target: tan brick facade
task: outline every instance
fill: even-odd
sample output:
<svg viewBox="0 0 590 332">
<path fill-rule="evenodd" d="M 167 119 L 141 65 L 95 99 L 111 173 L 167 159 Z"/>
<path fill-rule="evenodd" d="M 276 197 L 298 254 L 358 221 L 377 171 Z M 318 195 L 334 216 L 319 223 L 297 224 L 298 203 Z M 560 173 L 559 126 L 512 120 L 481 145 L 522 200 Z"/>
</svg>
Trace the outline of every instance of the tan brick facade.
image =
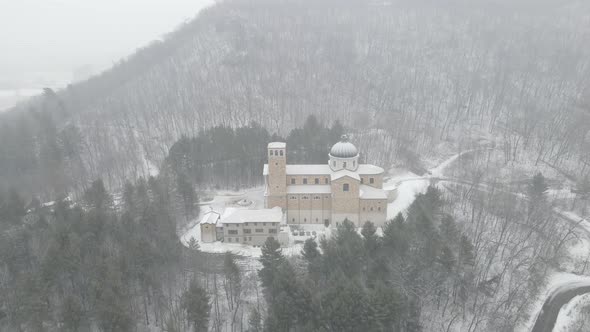
<svg viewBox="0 0 590 332">
<path fill-rule="evenodd" d="M 278 206 L 286 210 L 286 193 L 287 189 L 286 172 L 286 148 L 273 148 L 269 146 L 268 151 L 268 172 L 266 184 L 267 188 L 266 189 L 267 192 L 266 203 L 267 208 Z"/>
<path fill-rule="evenodd" d="M 287 223 L 294 224 L 322 224 L 326 223 L 337 224 L 346 219 L 350 220 L 360 227 L 365 221 L 372 221 L 378 226 L 383 225 L 386 219 L 387 201 L 384 197 L 383 184 L 383 168 L 371 165 L 357 165 L 358 154 L 351 159 L 339 158 L 336 163 L 340 162 L 343 167 L 335 170 L 329 162 L 324 165 L 286 165 L 286 146 L 282 143 L 269 143 L 268 152 L 268 163 L 265 167 L 265 182 L 266 186 L 265 201 L 265 208 L 280 207 L 285 211 Z M 352 165 L 356 168 L 351 170 L 343 166 L 346 161 L 347 167 Z M 361 187 L 368 193 L 366 198 L 361 192 Z M 341 172 L 351 172 L 349 176 Z"/>
</svg>

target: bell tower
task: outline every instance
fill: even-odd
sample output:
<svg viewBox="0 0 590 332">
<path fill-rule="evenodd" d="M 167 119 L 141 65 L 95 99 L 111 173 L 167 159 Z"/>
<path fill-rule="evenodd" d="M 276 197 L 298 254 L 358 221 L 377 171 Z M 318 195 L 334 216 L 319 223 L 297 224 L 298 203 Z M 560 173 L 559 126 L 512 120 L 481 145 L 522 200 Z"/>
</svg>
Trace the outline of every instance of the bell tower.
<svg viewBox="0 0 590 332">
<path fill-rule="evenodd" d="M 287 191 L 286 166 L 286 143 L 282 142 L 270 142 L 267 149 L 268 155 L 268 175 L 266 183 L 266 208 L 272 208 L 276 206 L 286 209 L 286 195 Z"/>
</svg>

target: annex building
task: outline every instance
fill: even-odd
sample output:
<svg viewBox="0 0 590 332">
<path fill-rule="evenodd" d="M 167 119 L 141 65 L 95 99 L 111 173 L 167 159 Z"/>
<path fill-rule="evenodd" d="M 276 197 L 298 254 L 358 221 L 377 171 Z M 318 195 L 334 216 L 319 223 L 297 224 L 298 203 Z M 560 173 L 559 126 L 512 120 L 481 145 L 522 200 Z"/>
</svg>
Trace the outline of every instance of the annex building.
<svg viewBox="0 0 590 332">
<path fill-rule="evenodd" d="M 328 156 L 326 164 L 309 165 L 301 164 L 287 164 L 287 148 L 285 142 L 273 142 L 268 144 L 268 164 L 264 165 L 263 173 L 265 181 L 265 207 L 269 209 L 275 207 L 280 207 L 286 215 L 286 223 L 291 224 L 338 224 L 347 218 L 359 227 L 367 221 L 371 221 L 377 226 L 381 226 L 385 223 L 387 214 L 388 192 L 383 189 L 384 168 L 369 164 L 359 164 L 359 150 L 348 140 L 347 136 L 343 136 L 341 140 L 332 147 Z"/>
</svg>

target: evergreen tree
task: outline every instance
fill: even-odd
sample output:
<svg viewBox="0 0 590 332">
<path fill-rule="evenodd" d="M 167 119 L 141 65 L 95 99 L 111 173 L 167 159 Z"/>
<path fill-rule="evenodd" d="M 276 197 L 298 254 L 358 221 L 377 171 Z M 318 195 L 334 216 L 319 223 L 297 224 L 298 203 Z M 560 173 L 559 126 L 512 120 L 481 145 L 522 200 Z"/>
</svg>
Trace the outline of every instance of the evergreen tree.
<svg viewBox="0 0 590 332">
<path fill-rule="evenodd" d="M 364 238 L 365 247 L 370 258 L 374 258 L 380 245 L 379 238 L 376 234 L 376 229 L 373 223 L 368 220 L 363 226 L 361 232 Z"/>
<path fill-rule="evenodd" d="M 402 314 L 404 303 L 402 296 L 391 286 L 387 286 L 381 282 L 379 282 L 370 293 L 371 320 L 376 331 L 399 331 L 402 318 Z"/>
<path fill-rule="evenodd" d="M 310 238 L 308 238 L 304 243 L 304 245 L 301 253 L 304 259 L 310 263 L 315 260 L 321 255 L 318 249 L 318 247 L 317 243 L 314 239 Z"/>
<path fill-rule="evenodd" d="M 84 194 L 84 199 L 87 204 L 91 207 L 96 209 L 101 210 L 107 209 L 112 207 L 112 199 L 110 195 L 107 191 L 101 178 L 93 182 L 90 188 L 87 189 Z"/>
<path fill-rule="evenodd" d="M 370 324 L 371 312 L 369 298 L 359 283 L 348 278 L 343 274 L 336 274 L 329 283 L 327 288 L 323 293 L 321 297 L 322 320 L 330 331 L 350 331 L 350 332 L 366 330 Z"/>
<path fill-rule="evenodd" d="M 532 179 L 528 186 L 527 191 L 528 196 L 529 200 L 529 217 L 533 216 L 537 216 L 542 217 L 538 214 L 544 214 L 543 211 L 545 206 L 548 187 L 546 183 L 545 177 L 539 171 Z"/>
<path fill-rule="evenodd" d="M 259 270 L 258 274 L 261 280 L 263 287 L 268 288 L 272 286 L 278 268 L 281 263 L 285 260 L 280 248 L 280 243 L 272 237 L 268 237 L 261 250 L 262 254 L 260 260 L 263 267 Z"/>
<path fill-rule="evenodd" d="M 196 279 L 193 279 L 190 283 L 189 289 L 183 294 L 182 305 L 186 313 L 188 321 L 192 326 L 195 332 L 204 332 L 208 331 L 209 316 L 211 308 L 209 296 L 205 290 L 200 285 Z"/>
<path fill-rule="evenodd" d="M 198 252 L 200 251 L 200 246 L 198 242 L 196 241 L 194 237 L 191 237 L 188 243 L 188 245 L 189 249 L 193 251 Z"/>
<path fill-rule="evenodd" d="M 400 257 L 404 257 L 409 249 L 409 235 L 410 235 L 406 226 L 405 219 L 403 215 L 400 212 L 394 219 L 386 223 L 383 229 L 383 241 L 384 245 L 392 251 L 392 253 Z"/>
</svg>

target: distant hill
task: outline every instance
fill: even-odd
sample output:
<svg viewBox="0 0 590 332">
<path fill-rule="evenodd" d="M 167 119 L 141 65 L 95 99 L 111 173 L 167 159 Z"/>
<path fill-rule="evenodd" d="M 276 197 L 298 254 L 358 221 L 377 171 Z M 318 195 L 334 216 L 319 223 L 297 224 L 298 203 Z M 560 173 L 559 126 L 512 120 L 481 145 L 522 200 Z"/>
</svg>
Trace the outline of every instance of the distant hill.
<svg viewBox="0 0 590 332">
<path fill-rule="evenodd" d="M 436 146 L 442 142 L 465 144 L 490 133 L 506 146 L 508 157 L 523 148 L 559 165 L 566 156 L 579 155 L 586 147 L 583 136 L 590 128 L 579 109 L 588 95 L 590 69 L 590 34 L 587 29 L 589 6 L 577 1 L 539 5 L 530 10 L 525 5 L 473 6 L 471 1 L 457 1 L 443 6 L 436 1 L 228 0 L 203 10 L 197 17 L 163 39 L 141 49 L 106 72 L 53 94 L 49 92 L 26 107 L 0 115 L 0 126 L 15 128 L 17 123 L 30 129 L 5 131 L 0 152 L 9 155 L 18 142 L 31 145 L 27 156 L 0 157 L 0 186 L 18 185 L 23 177 L 29 179 L 24 186 L 33 191 L 41 188 L 49 194 L 83 186 L 92 179 L 102 176 L 110 186 L 118 186 L 128 177 L 146 176 L 162 161 L 171 145 L 183 135 L 193 136 L 201 129 L 216 125 L 243 126 L 254 120 L 278 135 L 301 125 L 309 114 L 316 114 L 320 120 L 328 124 L 338 119 L 361 137 L 364 129 L 375 129 L 394 153 L 388 159 L 400 158 L 409 150 L 414 154 L 436 153 Z M 41 175 L 45 162 L 58 170 L 67 168 L 68 178 L 77 178 L 56 190 L 57 176 Z M 54 137 L 56 147 L 63 157 L 54 161 L 43 160 L 43 137 Z M 19 168 L 18 161 L 37 160 L 30 170 Z M 48 117 L 47 112 L 56 130 L 42 128 Z M 75 143 L 69 154 L 65 153 L 69 141 Z M 17 166 L 1 167 L 16 160 Z M 30 172 L 37 174 L 31 181 Z"/>
</svg>

